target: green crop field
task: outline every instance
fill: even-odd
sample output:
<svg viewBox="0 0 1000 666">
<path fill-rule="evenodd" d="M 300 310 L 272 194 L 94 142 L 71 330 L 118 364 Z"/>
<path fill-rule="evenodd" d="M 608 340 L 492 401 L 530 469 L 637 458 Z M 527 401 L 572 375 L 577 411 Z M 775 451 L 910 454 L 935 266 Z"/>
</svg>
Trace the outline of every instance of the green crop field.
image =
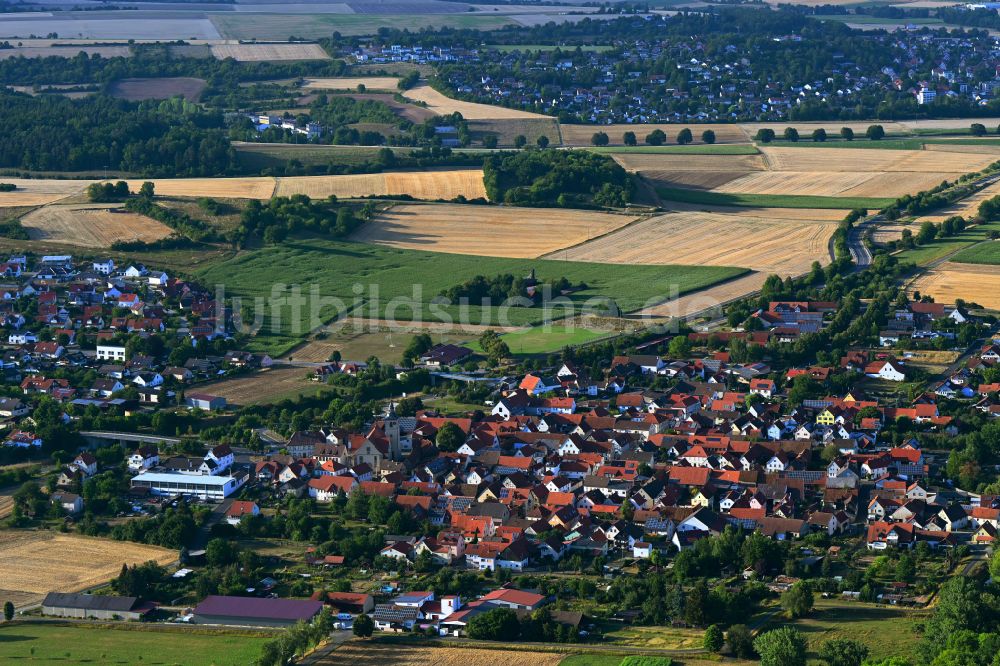
<svg viewBox="0 0 1000 666">
<path fill-rule="evenodd" d="M 696 144 L 694 145 L 647 146 L 606 146 L 585 148 L 594 152 L 611 154 L 622 153 L 655 154 L 723 155 L 750 155 L 759 153 L 757 147 L 751 144 Z"/>
<path fill-rule="evenodd" d="M 0 663 L 28 663 L 43 665 L 60 665 L 85 663 L 166 666 L 243 666 L 254 663 L 267 637 L 241 634 L 198 634 L 185 627 L 182 635 L 177 631 L 132 630 L 109 628 L 98 626 L 74 626 L 51 623 L 39 624 L 13 623 L 0 626 Z"/>
<path fill-rule="evenodd" d="M 1000 242 L 994 241 L 991 242 L 978 244 L 967 248 L 952 257 L 952 261 L 962 263 L 1000 265 Z"/>
<path fill-rule="evenodd" d="M 527 325 L 542 321 L 547 313 L 540 307 L 493 308 L 436 304 L 440 291 L 460 284 L 477 275 L 491 277 L 501 274 L 526 275 L 534 268 L 541 280 L 555 280 L 564 276 L 574 284 L 585 283 L 587 288 L 572 295 L 564 304 L 553 306 L 548 316 L 557 319 L 576 313 L 588 299 L 613 297 L 621 310 L 630 311 L 664 298 L 675 284 L 681 295 L 745 273 L 743 268 L 708 266 L 623 266 L 549 260 L 499 258 L 395 249 L 358 243 L 320 239 L 290 240 L 278 246 L 245 252 L 198 270 L 194 275 L 209 289 L 224 288 L 226 296 L 240 296 L 249 322 L 255 312 L 263 314 L 257 344 L 265 344 L 276 351 L 295 345 L 313 327 L 344 313 L 380 319 L 439 321 Z M 293 284 L 298 286 L 303 298 L 290 298 Z"/>
<path fill-rule="evenodd" d="M 1000 220 L 971 227 L 956 235 L 948 238 L 938 239 L 924 245 L 901 251 L 896 256 L 901 261 L 914 263 L 919 266 L 923 266 L 958 252 L 953 259 L 960 262 L 969 263 L 1000 263 L 1000 258 L 994 261 L 974 261 L 964 257 L 969 256 L 974 257 L 987 250 L 980 250 L 976 244 L 986 240 L 987 234 L 994 231 L 1000 232 Z M 993 250 L 993 254 L 997 256 L 998 250 Z M 981 247 L 989 247 L 989 244 Z"/>
<path fill-rule="evenodd" d="M 875 209 L 886 207 L 895 200 L 891 198 L 841 197 L 801 195 L 747 194 L 704 191 L 663 187 L 655 189 L 660 197 L 667 200 L 697 204 L 729 206 L 791 208 L 852 209 L 856 208 Z"/>
</svg>

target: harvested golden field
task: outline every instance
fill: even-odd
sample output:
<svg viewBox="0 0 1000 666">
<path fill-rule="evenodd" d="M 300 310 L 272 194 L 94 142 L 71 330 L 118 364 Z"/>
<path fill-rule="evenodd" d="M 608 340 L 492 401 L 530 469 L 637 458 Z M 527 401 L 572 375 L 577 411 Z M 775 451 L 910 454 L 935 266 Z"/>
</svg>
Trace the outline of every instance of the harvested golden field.
<svg viewBox="0 0 1000 666">
<path fill-rule="evenodd" d="M 994 144 L 977 144 L 945 143 L 924 144 L 924 149 L 928 151 L 941 152 L 974 153 L 995 156 L 1000 156 L 1000 140 L 998 140 Z M 958 139 L 963 137 L 955 137 Z"/>
<path fill-rule="evenodd" d="M 192 178 L 170 179 L 153 179 L 156 195 L 187 197 L 200 197 L 262 199 L 270 199 L 274 193 L 276 181 L 273 177 L 249 177 L 245 178 Z M 144 180 L 129 180 L 128 184 L 131 191 L 138 191 Z"/>
<path fill-rule="evenodd" d="M 934 296 L 935 301 L 951 304 L 959 299 L 978 304 L 989 309 L 1000 310 L 1000 291 L 997 287 L 1000 282 L 1000 266 L 994 266 L 946 262 L 928 271 L 915 280 L 909 287 L 909 292 L 918 291 L 922 294 Z"/>
<path fill-rule="evenodd" d="M 808 271 L 813 261 L 829 262 L 828 242 L 837 224 L 829 219 L 807 219 L 805 211 L 790 209 L 804 216 L 799 219 L 775 219 L 769 215 L 755 216 L 740 212 L 726 213 L 707 213 L 699 212 L 669 213 L 637 222 L 589 242 L 552 254 L 549 258 L 602 263 L 743 266 L 754 270 L 785 275 L 796 275 Z"/>
<path fill-rule="evenodd" d="M 248 61 L 252 62 L 263 61 L 298 60 L 327 60 L 331 57 L 317 44 L 280 43 L 270 44 L 214 44 L 210 47 L 213 56 L 218 59 L 232 58 L 238 61 Z"/>
<path fill-rule="evenodd" d="M 322 386 L 308 379 L 310 372 L 307 368 L 295 367 L 272 367 L 252 374 L 199 385 L 197 391 L 225 398 L 229 404 L 242 406 L 256 404 L 266 404 L 317 390 Z"/>
<path fill-rule="evenodd" d="M 106 204 L 52 205 L 39 208 L 25 215 L 21 221 L 32 240 L 41 240 L 87 247 L 108 248 L 113 242 L 136 240 L 151 242 L 170 236 L 173 230 L 152 218 L 126 211 L 119 206 L 110 206 Z"/>
<path fill-rule="evenodd" d="M 769 168 L 762 154 L 744 155 L 714 155 L 625 153 L 616 153 L 612 156 L 624 169 L 631 171 L 646 171 L 651 170 L 674 171 L 739 172 L 763 171 Z"/>
<path fill-rule="evenodd" d="M 398 248 L 417 249 L 457 254 L 526 258 L 538 257 L 607 233 L 630 223 L 636 216 L 573 210 L 502 207 L 483 207 L 441 204 L 437 205 L 397 205 L 361 227 L 353 236 L 353 240 Z"/>
<path fill-rule="evenodd" d="M 982 123 L 988 128 L 997 126 L 1000 122 L 1000 118 L 944 118 L 940 119 L 914 120 L 900 120 L 897 124 L 910 130 L 937 129 L 968 129 L 971 123 L 976 122 Z M 937 6 L 954 6 L 953 3 L 940 2 Z M 921 2 L 907 4 L 907 6 L 914 7 L 921 6 Z"/>
<path fill-rule="evenodd" d="M 317 90 L 356 90 L 360 84 L 369 90 L 397 91 L 400 78 L 385 76 L 371 76 L 367 77 L 316 78 L 306 78 L 302 88 Z"/>
<path fill-rule="evenodd" d="M 279 177 L 276 194 L 280 196 L 289 196 L 293 194 L 305 194 L 313 198 L 324 198 L 332 194 L 342 198 L 407 194 L 418 199 L 436 200 L 441 199 L 449 200 L 461 196 L 471 199 L 486 197 L 482 169 L 456 169 L 452 170 L 434 170 L 369 174 L 299 177 Z"/>
<path fill-rule="evenodd" d="M 0 176 L 0 183 L 7 183 L 15 185 L 17 189 L 11 192 L 0 192 L 0 207 L 33 206 L 44 205 L 83 192 L 92 181 L 88 180 L 23 179 Z"/>
<path fill-rule="evenodd" d="M 459 111 L 466 120 L 512 119 L 521 118 L 546 118 L 543 115 L 491 105 L 460 101 L 447 97 L 423 82 L 407 90 L 402 93 L 405 98 L 425 103 L 428 109 L 438 115 L 445 115 Z"/>
<path fill-rule="evenodd" d="M 565 655 L 552 653 L 531 652 L 524 650 L 501 650 L 449 647 L 422 647 L 398 644 L 382 644 L 369 642 L 349 641 L 315 663 L 323 665 L 350 664 L 354 666 L 384 666 L 389 663 L 398 666 L 474 666 L 486 664 L 493 666 L 557 666 Z"/>
<path fill-rule="evenodd" d="M 733 193 L 806 195 L 855 197 L 896 197 L 935 187 L 944 180 L 956 180 L 960 173 L 907 173 L 905 178 L 901 178 L 899 173 L 884 173 L 836 171 L 832 172 L 814 171 L 797 172 L 785 171 L 767 171 L 751 173 L 717 186 L 714 191 Z"/>
<path fill-rule="evenodd" d="M 564 144 L 572 146 L 590 146 L 593 134 L 599 131 L 607 134 L 611 145 L 624 145 L 623 136 L 625 132 L 634 132 L 641 146 L 647 134 L 659 128 L 667 135 L 668 143 L 673 143 L 678 133 L 686 127 L 692 131 L 696 144 L 700 143 L 701 133 L 708 129 L 716 133 L 716 143 L 748 143 L 752 135 L 748 135 L 741 125 L 733 124 L 705 124 L 662 123 L 658 124 L 620 124 L 596 126 L 590 125 L 560 124 Z"/>
<path fill-rule="evenodd" d="M 177 551 L 148 545 L 45 531 L 0 530 L 0 559 L 4 564 L 0 569 L 0 589 L 22 593 L 22 603 L 38 602 L 48 591 L 74 592 L 100 585 L 117 576 L 123 564 L 132 565 L 154 560 L 163 566 L 177 560 Z"/>
<path fill-rule="evenodd" d="M 796 172 L 926 172 L 942 174 L 978 171 L 995 161 L 988 155 L 938 151 L 849 148 L 765 147 L 759 149 L 765 154 L 770 170 Z"/>
</svg>

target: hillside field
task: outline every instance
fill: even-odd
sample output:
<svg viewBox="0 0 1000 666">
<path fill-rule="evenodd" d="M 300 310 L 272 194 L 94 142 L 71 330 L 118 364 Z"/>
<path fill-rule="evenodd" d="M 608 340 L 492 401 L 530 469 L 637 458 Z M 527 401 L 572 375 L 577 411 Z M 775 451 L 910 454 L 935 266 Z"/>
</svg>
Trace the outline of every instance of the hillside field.
<svg viewBox="0 0 1000 666">
<path fill-rule="evenodd" d="M 0 599 L 14 598 L 16 604 L 21 605 L 40 601 L 47 592 L 55 590 L 65 592 L 79 591 L 104 583 L 118 575 L 123 564 L 138 564 L 152 560 L 164 565 L 177 560 L 177 551 L 148 545 L 51 532 L 14 530 L 0 531 L 0 558 L 5 563 L 0 570 Z"/>
<path fill-rule="evenodd" d="M 431 205 L 396 205 L 364 225 L 353 235 L 352 240 L 397 248 L 426 250 L 459 254 L 522 258 L 537 257 L 615 230 L 635 220 L 636 216 L 562 209 L 538 209 L 507 207 L 483 207 L 437 204 Z"/>
<path fill-rule="evenodd" d="M 685 293 L 743 274 L 745 269 L 726 266 L 636 266 L 463 255 L 388 248 L 375 245 L 320 239 L 309 239 L 247 252 L 215 263 L 195 273 L 204 284 L 223 284 L 228 295 L 260 299 L 254 310 L 264 313 L 257 343 L 282 352 L 300 342 L 310 330 L 346 312 L 356 316 L 380 319 L 462 322 L 477 324 L 527 325 L 541 321 L 547 314 L 539 307 L 486 308 L 479 305 L 460 306 L 434 303 L 440 292 L 479 275 L 490 277 L 505 273 L 525 276 L 534 268 L 540 280 L 553 280 L 564 277 L 576 284 L 586 283 L 587 289 L 573 294 L 565 304 L 549 314 L 556 318 L 575 314 L 587 299 L 613 297 L 622 311 L 634 310 L 665 298 L 673 290 Z M 290 285 L 299 285 L 305 303 L 296 308 L 280 299 L 289 295 Z"/>
<path fill-rule="evenodd" d="M 172 232 L 169 227 L 153 219 L 127 211 L 119 206 L 104 204 L 80 204 L 76 205 L 52 205 L 39 208 L 25 215 L 21 221 L 31 239 L 98 248 L 107 248 L 116 241 L 140 240 L 146 242 L 152 242 L 169 236 Z"/>
</svg>

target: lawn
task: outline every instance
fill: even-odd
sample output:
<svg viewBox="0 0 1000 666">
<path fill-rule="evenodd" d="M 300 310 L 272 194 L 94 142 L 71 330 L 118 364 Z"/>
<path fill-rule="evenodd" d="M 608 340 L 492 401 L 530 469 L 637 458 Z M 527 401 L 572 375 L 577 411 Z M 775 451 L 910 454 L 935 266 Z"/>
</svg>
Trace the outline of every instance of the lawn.
<svg viewBox="0 0 1000 666">
<path fill-rule="evenodd" d="M 926 614 L 894 607 L 887 607 L 837 600 L 817 599 L 814 610 L 809 616 L 790 623 L 782 619 L 775 620 L 782 626 L 793 626 L 804 634 L 811 652 L 815 654 L 825 640 L 849 638 L 860 641 L 869 647 L 872 657 L 878 659 L 911 653 L 914 645 L 920 638 L 915 626 L 926 618 Z M 778 628 L 773 623 L 770 628 Z"/>
<path fill-rule="evenodd" d="M 565 347 L 578 345 L 602 338 L 612 334 L 610 331 L 589 329 L 577 326 L 540 326 L 504 334 L 502 338 L 514 354 L 539 354 L 557 351 Z M 480 347 L 477 342 L 469 346 L 478 351 Z"/>
<path fill-rule="evenodd" d="M 805 195 L 749 194 L 706 191 L 662 187 L 655 189 L 661 198 L 668 200 L 696 204 L 730 206 L 784 208 L 851 209 L 857 208 L 876 209 L 886 207 L 895 200 L 891 198 L 840 197 Z"/>
<path fill-rule="evenodd" d="M 990 242 L 982 243 L 964 249 L 953 257 L 951 261 L 962 263 L 983 264 L 996 265 L 1000 264 L 1000 242 L 994 241 Z"/>
<path fill-rule="evenodd" d="M 924 266 L 956 252 L 955 261 L 967 263 L 1000 263 L 1000 251 L 992 244 L 975 245 L 986 239 L 988 233 L 992 231 L 1000 231 L 1000 221 L 995 221 L 973 226 L 954 236 L 942 239 L 937 239 L 927 244 L 902 251 L 895 256 L 901 261 L 910 262 L 920 266 Z M 991 254 L 994 258 L 992 262 L 988 260 Z"/>
<path fill-rule="evenodd" d="M 51 623 L 39 624 L 16 623 L 0 625 L 0 662 L 7 663 L 29 661 L 33 664 L 127 664 L 202 666 L 241 666 L 255 662 L 263 644 L 269 639 L 265 636 L 242 633 L 218 634 L 200 634 L 185 626 L 182 631 L 131 630 L 110 628 L 97 625 L 87 626 L 73 626 Z"/>
<path fill-rule="evenodd" d="M 196 271 L 195 275 L 205 287 L 244 299 L 237 311 L 277 348 L 294 343 L 316 327 L 348 312 L 358 316 L 407 322 L 417 320 L 450 323 L 528 325 L 577 313 L 587 305 L 602 308 L 610 296 L 622 311 L 632 311 L 663 299 L 675 286 L 682 295 L 747 272 L 742 268 L 707 266 L 626 266 L 533 259 L 515 259 L 437 253 L 323 239 L 289 240 L 280 245 L 244 252 Z M 444 305 L 439 300 L 440 292 L 479 275 L 491 277 L 501 274 L 526 275 L 534 269 L 539 280 L 550 281 L 565 277 L 573 284 L 585 283 L 587 287 L 547 310 L 540 307 L 485 307 L 478 305 Z"/>
<path fill-rule="evenodd" d="M 656 154 L 722 155 L 750 155 L 759 153 L 757 147 L 751 144 L 698 144 L 694 145 L 644 146 L 612 146 L 590 147 L 586 149 L 596 152 L 610 154 L 623 153 Z"/>
</svg>

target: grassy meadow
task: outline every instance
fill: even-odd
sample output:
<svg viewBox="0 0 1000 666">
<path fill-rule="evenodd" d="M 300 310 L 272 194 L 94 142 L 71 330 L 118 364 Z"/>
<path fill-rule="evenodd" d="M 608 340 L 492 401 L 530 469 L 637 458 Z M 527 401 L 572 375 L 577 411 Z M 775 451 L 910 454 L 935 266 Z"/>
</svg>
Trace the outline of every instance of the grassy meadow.
<svg viewBox="0 0 1000 666">
<path fill-rule="evenodd" d="M 991 264 L 1000 263 L 1000 251 L 994 243 L 980 243 L 986 240 L 986 235 L 992 231 L 1000 231 L 1000 220 L 971 227 L 954 236 L 936 240 L 921 246 L 899 252 L 896 256 L 901 261 L 910 262 L 920 266 L 925 266 L 955 253 L 954 260 L 961 263 L 972 263 Z M 914 235 L 919 228 L 914 226 Z"/>
<path fill-rule="evenodd" d="M 954 256 L 951 260 L 960 263 L 984 264 L 993 265 L 1000 265 L 1000 242 L 994 241 L 986 243 L 982 243 L 966 248 Z"/>
<path fill-rule="evenodd" d="M 248 322 L 254 313 L 264 316 L 257 343 L 279 353 L 299 342 L 309 330 L 348 312 L 355 316 L 403 321 L 467 321 L 474 324 L 530 325 L 542 321 L 546 314 L 541 307 L 512 307 L 505 310 L 494 307 L 447 305 L 435 302 L 442 291 L 479 275 L 489 277 L 509 273 L 522 277 L 535 268 L 539 279 L 551 282 L 564 276 L 574 284 L 586 283 L 587 288 L 573 294 L 566 305 L 553 308 L 551 318 L 561 318 L 575 313 L 587 299 L 612 297 L 623 311 L 633 310 L 666 296 L 675 284 L 681 295 L 745 273 L 743 268 L 709 266 L 626 266 L 533 259 L 516 259 L 436 253 L 322 239 L 290 240 L 279 246 L 250 251 L 212 263 L 194 274 L 207 287 L 224 286 L 226 295 L 242 297 Z M 304 298 L 298 307 L 284 300 L 296 285 Z"/>
<path fill-rule="evenodd" d="M 49 623 L 12 623 L 0 625 L 0 663 L 29 662 L 40 666 L 90 663 L 106 665 L 110 664 L 164 666 L 241 666 L 255 662 L 263 645 L 269 638 L 265 636 L 242 633 L 196 633 L 185 627 L 182 635 L 175 631 L 163 631 L 101 627 L 87 624 L 78 626 Z"/>
</svg>

